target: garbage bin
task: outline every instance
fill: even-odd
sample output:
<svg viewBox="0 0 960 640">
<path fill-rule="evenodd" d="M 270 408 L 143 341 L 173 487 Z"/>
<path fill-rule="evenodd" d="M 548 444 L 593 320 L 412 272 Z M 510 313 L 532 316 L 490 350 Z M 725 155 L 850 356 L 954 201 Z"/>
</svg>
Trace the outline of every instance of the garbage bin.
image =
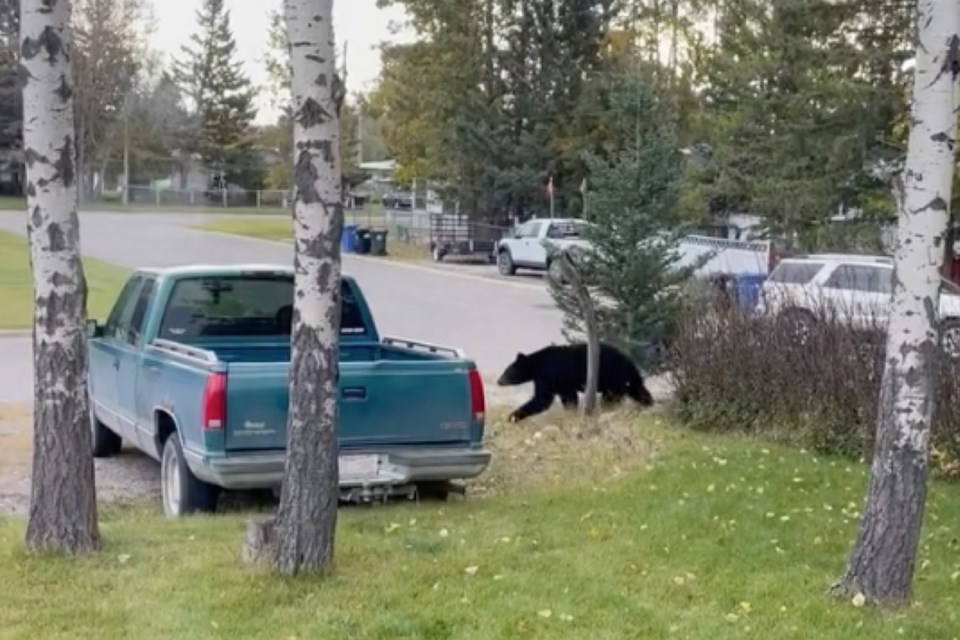
<svg viewBox="0 0 960 640">
<path fill-rule="evenodd" d="M 385 256 L 387 253 L 387 237 L 388 231 L 384 229 L 385 230 L 370 230 L 370 254 L 376 256 Z"/>
<path fill-rule="evenodd" d="M 363 227 L 357 227 L 355 231 L 355 252 L 362 255 L 370 253 L 371 243 L 371 238 L 370 229 Z"/>
<path fill-rule="evenodd" d="M 357 225 L 344 225 L 341 237 L 341 250 L 345 253 L 354 253 L 356 250 L 356 231 Z"/>
<path fill-rule="evenodd" d="M 755 274 L 740 274 L 737 278 L 737 297 L 741 310 L 748 313 L 753 311 L 759 302 L 760 291 L 766 276 Z"/>
</svg>

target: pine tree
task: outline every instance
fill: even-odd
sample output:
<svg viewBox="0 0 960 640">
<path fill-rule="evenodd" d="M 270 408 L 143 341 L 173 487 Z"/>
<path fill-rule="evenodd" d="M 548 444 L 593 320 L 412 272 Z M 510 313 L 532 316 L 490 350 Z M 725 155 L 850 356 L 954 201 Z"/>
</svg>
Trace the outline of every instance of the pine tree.
<svg viewBox="0 0 960 640">
<path fill-rule="evenodd" d="M 255 93 L 236 58 L 237 49 L 230 25 L 230 14 L 224 5 L 224 0 L 204 0 L 201 8 L 196 12 L 200 30 L 192 36 L 192 46 L 183 46 L 183 57 L 175 63 L 174 76 L 183 93 L 190 101 L 196 118 L 195 129 L 186 141 L 188 150 L 199 153 L 209 170 L 224 173 L 231 182 L 242 183 L 252 189 L 259 180 L 258 171 L 252 151 L 253 138 L 250 129 L 257 110 L 253 104 Z"/>
<path fill-rule="evenodd" d="M 680 226 L 677 214 L 677 200 L 682 176 L 679 151 L 664 122 L 657 97 L 652 88 L 633 72 L 611 73 L 600 90 L 616 134 L 604 150 L 584 152 L 583 161 L 588 170 L 585 219 L 590 223 L 584 227 L 583 235 L 590 244 L 590 250 L 574 253 L 575 264 L 584 282 L 594 296 L 601 338 L 620 347 L 640 361 L 646 359 L 648 347 L 661 344 L 669 338 L 678 305 L 678 286 L 689 276 L 689 268 L 680 268 L 676 249 Z M 564 330 L 570 340 L 583 334 L 583 318 L 580 306 L 564 282 L 553 273 L 550 279 L 551 292 L 565 316 Z"/>
</svg>

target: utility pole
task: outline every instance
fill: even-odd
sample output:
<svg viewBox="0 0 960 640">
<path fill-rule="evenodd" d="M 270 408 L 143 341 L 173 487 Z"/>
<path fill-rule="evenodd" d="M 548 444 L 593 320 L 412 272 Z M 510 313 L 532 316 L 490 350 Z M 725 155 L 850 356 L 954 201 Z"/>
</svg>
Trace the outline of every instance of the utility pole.
<svg viewBox="0 0 960 640">
<path fill-rule="evenodd" d="M 357 113 L 358 117 L 357 132 L 357 165 L 358 167 L 362 165 L 364 161 L 363 148 L 363 103 L 362 99 L 357 99 Z"/>
<path fill-rule="evenodd" d="M 122 202 L 125 207 L 129 204 L 129 196 L 130 176 L 129 153 L 129 94 L 124 98 L 123 112 L 124 131 L 123 134 L 123 181 Z"/>
</svg>

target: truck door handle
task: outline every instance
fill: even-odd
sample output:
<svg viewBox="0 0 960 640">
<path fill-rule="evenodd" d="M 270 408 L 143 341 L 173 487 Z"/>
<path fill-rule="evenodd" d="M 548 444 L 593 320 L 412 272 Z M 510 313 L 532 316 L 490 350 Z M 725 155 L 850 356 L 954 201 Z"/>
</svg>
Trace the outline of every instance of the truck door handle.
<svg viewBox="0 0 960 640">
<path fill-rule="evenodd" d="M 365 387 L 347 387 L 342 390 L 341 394 L 343 399 L 359 401 L 366 400 L 367 396 L 367 391 Z"/>
<path fill-rule="evenodd" d="M 113 367 L 115 370 L 119 370 L 120 364 L 119 358 L 115 358 L 113 362 Z"/>
</svg>

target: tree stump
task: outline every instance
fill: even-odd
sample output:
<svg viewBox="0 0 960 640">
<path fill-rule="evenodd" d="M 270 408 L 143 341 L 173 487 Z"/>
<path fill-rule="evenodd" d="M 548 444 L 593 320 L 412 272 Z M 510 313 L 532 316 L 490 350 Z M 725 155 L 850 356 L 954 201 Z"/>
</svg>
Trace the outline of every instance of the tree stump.
<svg viewBox="0 0 960 640">
<path fill-rule="evenodd" d="M 268 518 L 249 519 L 246 524 L 245 540 L 242 552 L 242 559 L 245 564 L 261 564 L 266 560 L 272 563 L 274 554 L 275 534 L 275 517 Z"/>
</svg>

